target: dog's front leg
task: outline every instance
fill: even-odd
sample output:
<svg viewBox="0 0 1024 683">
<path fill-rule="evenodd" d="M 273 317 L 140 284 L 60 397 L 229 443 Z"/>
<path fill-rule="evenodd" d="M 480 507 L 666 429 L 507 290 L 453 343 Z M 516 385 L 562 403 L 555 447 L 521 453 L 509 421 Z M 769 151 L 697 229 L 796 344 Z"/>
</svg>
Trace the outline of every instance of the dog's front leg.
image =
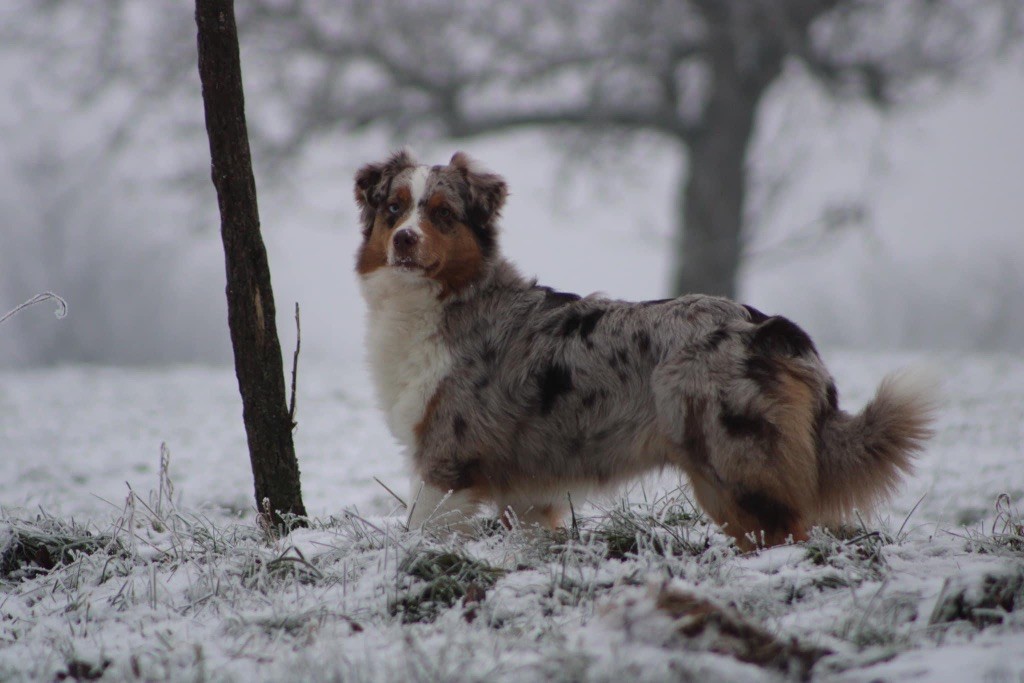
<svg viewBox="0 0 1024 683">
<path fill-rule="evenodd" d="M 425 482 L 418 477 L 413 476 L 410 509 L 407 525 L 409 529 L 448 529 L 460 533 L 468 533 L 471 528 L 471 518 L 480 501 L 475 500 L 468 489 L 457 491 L 450 490 L 446 491 Z"/>
</svg>

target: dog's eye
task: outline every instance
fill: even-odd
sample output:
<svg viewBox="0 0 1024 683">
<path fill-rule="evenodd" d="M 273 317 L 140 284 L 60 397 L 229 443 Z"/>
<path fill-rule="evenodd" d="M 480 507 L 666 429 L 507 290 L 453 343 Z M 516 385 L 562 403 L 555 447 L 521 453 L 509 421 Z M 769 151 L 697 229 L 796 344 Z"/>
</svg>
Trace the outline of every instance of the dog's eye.
<svg viewBox="0 0 1024 683">
<path fill-rule="evenodd" d="M 387 205 L 387 209 L 389 213 L 393 215 L 398 214 L 401 208 L 400 204 L 397 202 L 392 202 Z"/>
<path fill-rule="evenodd" d="M 452 214 L 451 210 L 446 207 L 440 207 L 436 212 L 437 217 L 442 220 L 447 220 L 451 218 Z"/>
</svg>

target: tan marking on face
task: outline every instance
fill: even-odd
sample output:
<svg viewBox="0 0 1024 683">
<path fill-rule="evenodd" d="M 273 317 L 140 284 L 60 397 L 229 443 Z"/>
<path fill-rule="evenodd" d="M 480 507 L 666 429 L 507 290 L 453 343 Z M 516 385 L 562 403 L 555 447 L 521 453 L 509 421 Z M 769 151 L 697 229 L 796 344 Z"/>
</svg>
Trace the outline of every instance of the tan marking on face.
<svg viewBox="0 0 1024 683">
<path fill-rule="evenodd" d="M 420 227 L 424 234 L 421 255 L 421 263 L 432 264 L 428 276 L 443 285 L 440 298 L 445 298 L 462 290 L 478 278 L 483 270 L 483 255 L 477 242 L 468 226 L 459 222 L 451 223 L 450 228 L 443 230 L 428 217 L 420 222 Z"/>
<path fill-rule="evenodd" d="M 358 274 L 365 276 L 387 265 L 387 258 L 388 244 L 391 237 L 391 232 L 387 223 L 381 214 L 377 214 L 370 236 L 363 243 L 358 250 L 356 269 Z"/>
<path fill-rule="evenodd" d="M 385 204 L 385 210 L 387 210 L 386 206 L 396 201 L 401 207 L 397 216 L 402 216 L 409 211 L 412 201 L 412 196 L 410 188 L 406 185 L 402 185 L 395 190 L 392 197 Z"/>
<path fill-rule="evenodd" d="M 426 205 L 427 211 L 432 214 L 436 211 L 447 206 L 447 198 L 444 192 L 436 192 L 427 200 Z"/>
<path fill-rule="evenodd" d="M 412 191 L 407 182 L 395 186 L 390 195 L 381 204 L 376 214 L 370 235 L 358 249 L 356 272 L 364 276 L 388 265 L 388 254 L 390 242 L 393 238 L 394 230 L 410 212 L 413 207 Z M 400 206 L 398 212 L 392 215 L 388 207 L 396 203 Z"/>
</svg>

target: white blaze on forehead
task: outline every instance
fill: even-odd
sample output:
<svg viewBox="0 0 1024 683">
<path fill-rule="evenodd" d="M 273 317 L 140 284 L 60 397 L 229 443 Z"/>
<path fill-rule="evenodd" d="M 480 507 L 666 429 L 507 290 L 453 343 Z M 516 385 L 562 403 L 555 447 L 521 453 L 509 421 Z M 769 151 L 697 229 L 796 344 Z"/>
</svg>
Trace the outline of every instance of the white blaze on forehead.
<svg viewBox="0 0 1024 683">
<path fill-rule="evenodd" d="M 411 209 L 405 218 L 395 226 L 395 232 L 404 229 L 410 230 L 420 238 L 424 234 L 420 228 L 420 202 L 424 195 L 430 170 L 428 166 L 417 166 L 410 172 L 409 183 Z M 388 241 L 387 258 L 389 263 L 394 264 L 396 259 L 394 239 Z"/>
<path fill-rule="evenodd" d="M 409 183 L 411 198 L 411 210 L 406 219 L 396 226 L 396 230 L 404 228 L 408 228 L 418 235 L 422 235 L 419 225 L 420 221 L 420 203 L 425 193 L 426 185 L 430 170 L 429 166 L 418 166 L 412 170 Z"/>
</svg>

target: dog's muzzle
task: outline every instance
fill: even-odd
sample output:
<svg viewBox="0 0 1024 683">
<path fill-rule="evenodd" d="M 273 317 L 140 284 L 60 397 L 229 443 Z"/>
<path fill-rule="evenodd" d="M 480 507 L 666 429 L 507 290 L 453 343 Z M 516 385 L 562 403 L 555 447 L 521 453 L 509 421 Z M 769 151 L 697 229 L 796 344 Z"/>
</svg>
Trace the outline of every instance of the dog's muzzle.
<svg viewBox="0 0 1024 683">
<path fill-rule="evenodd" d="M 416 265 L 416 253 L 420 238 L 416 233 L 409 229 L 401 229 L 395 233 L 392 239 L 395 265 L 411 266 Z"/>
</svg>

